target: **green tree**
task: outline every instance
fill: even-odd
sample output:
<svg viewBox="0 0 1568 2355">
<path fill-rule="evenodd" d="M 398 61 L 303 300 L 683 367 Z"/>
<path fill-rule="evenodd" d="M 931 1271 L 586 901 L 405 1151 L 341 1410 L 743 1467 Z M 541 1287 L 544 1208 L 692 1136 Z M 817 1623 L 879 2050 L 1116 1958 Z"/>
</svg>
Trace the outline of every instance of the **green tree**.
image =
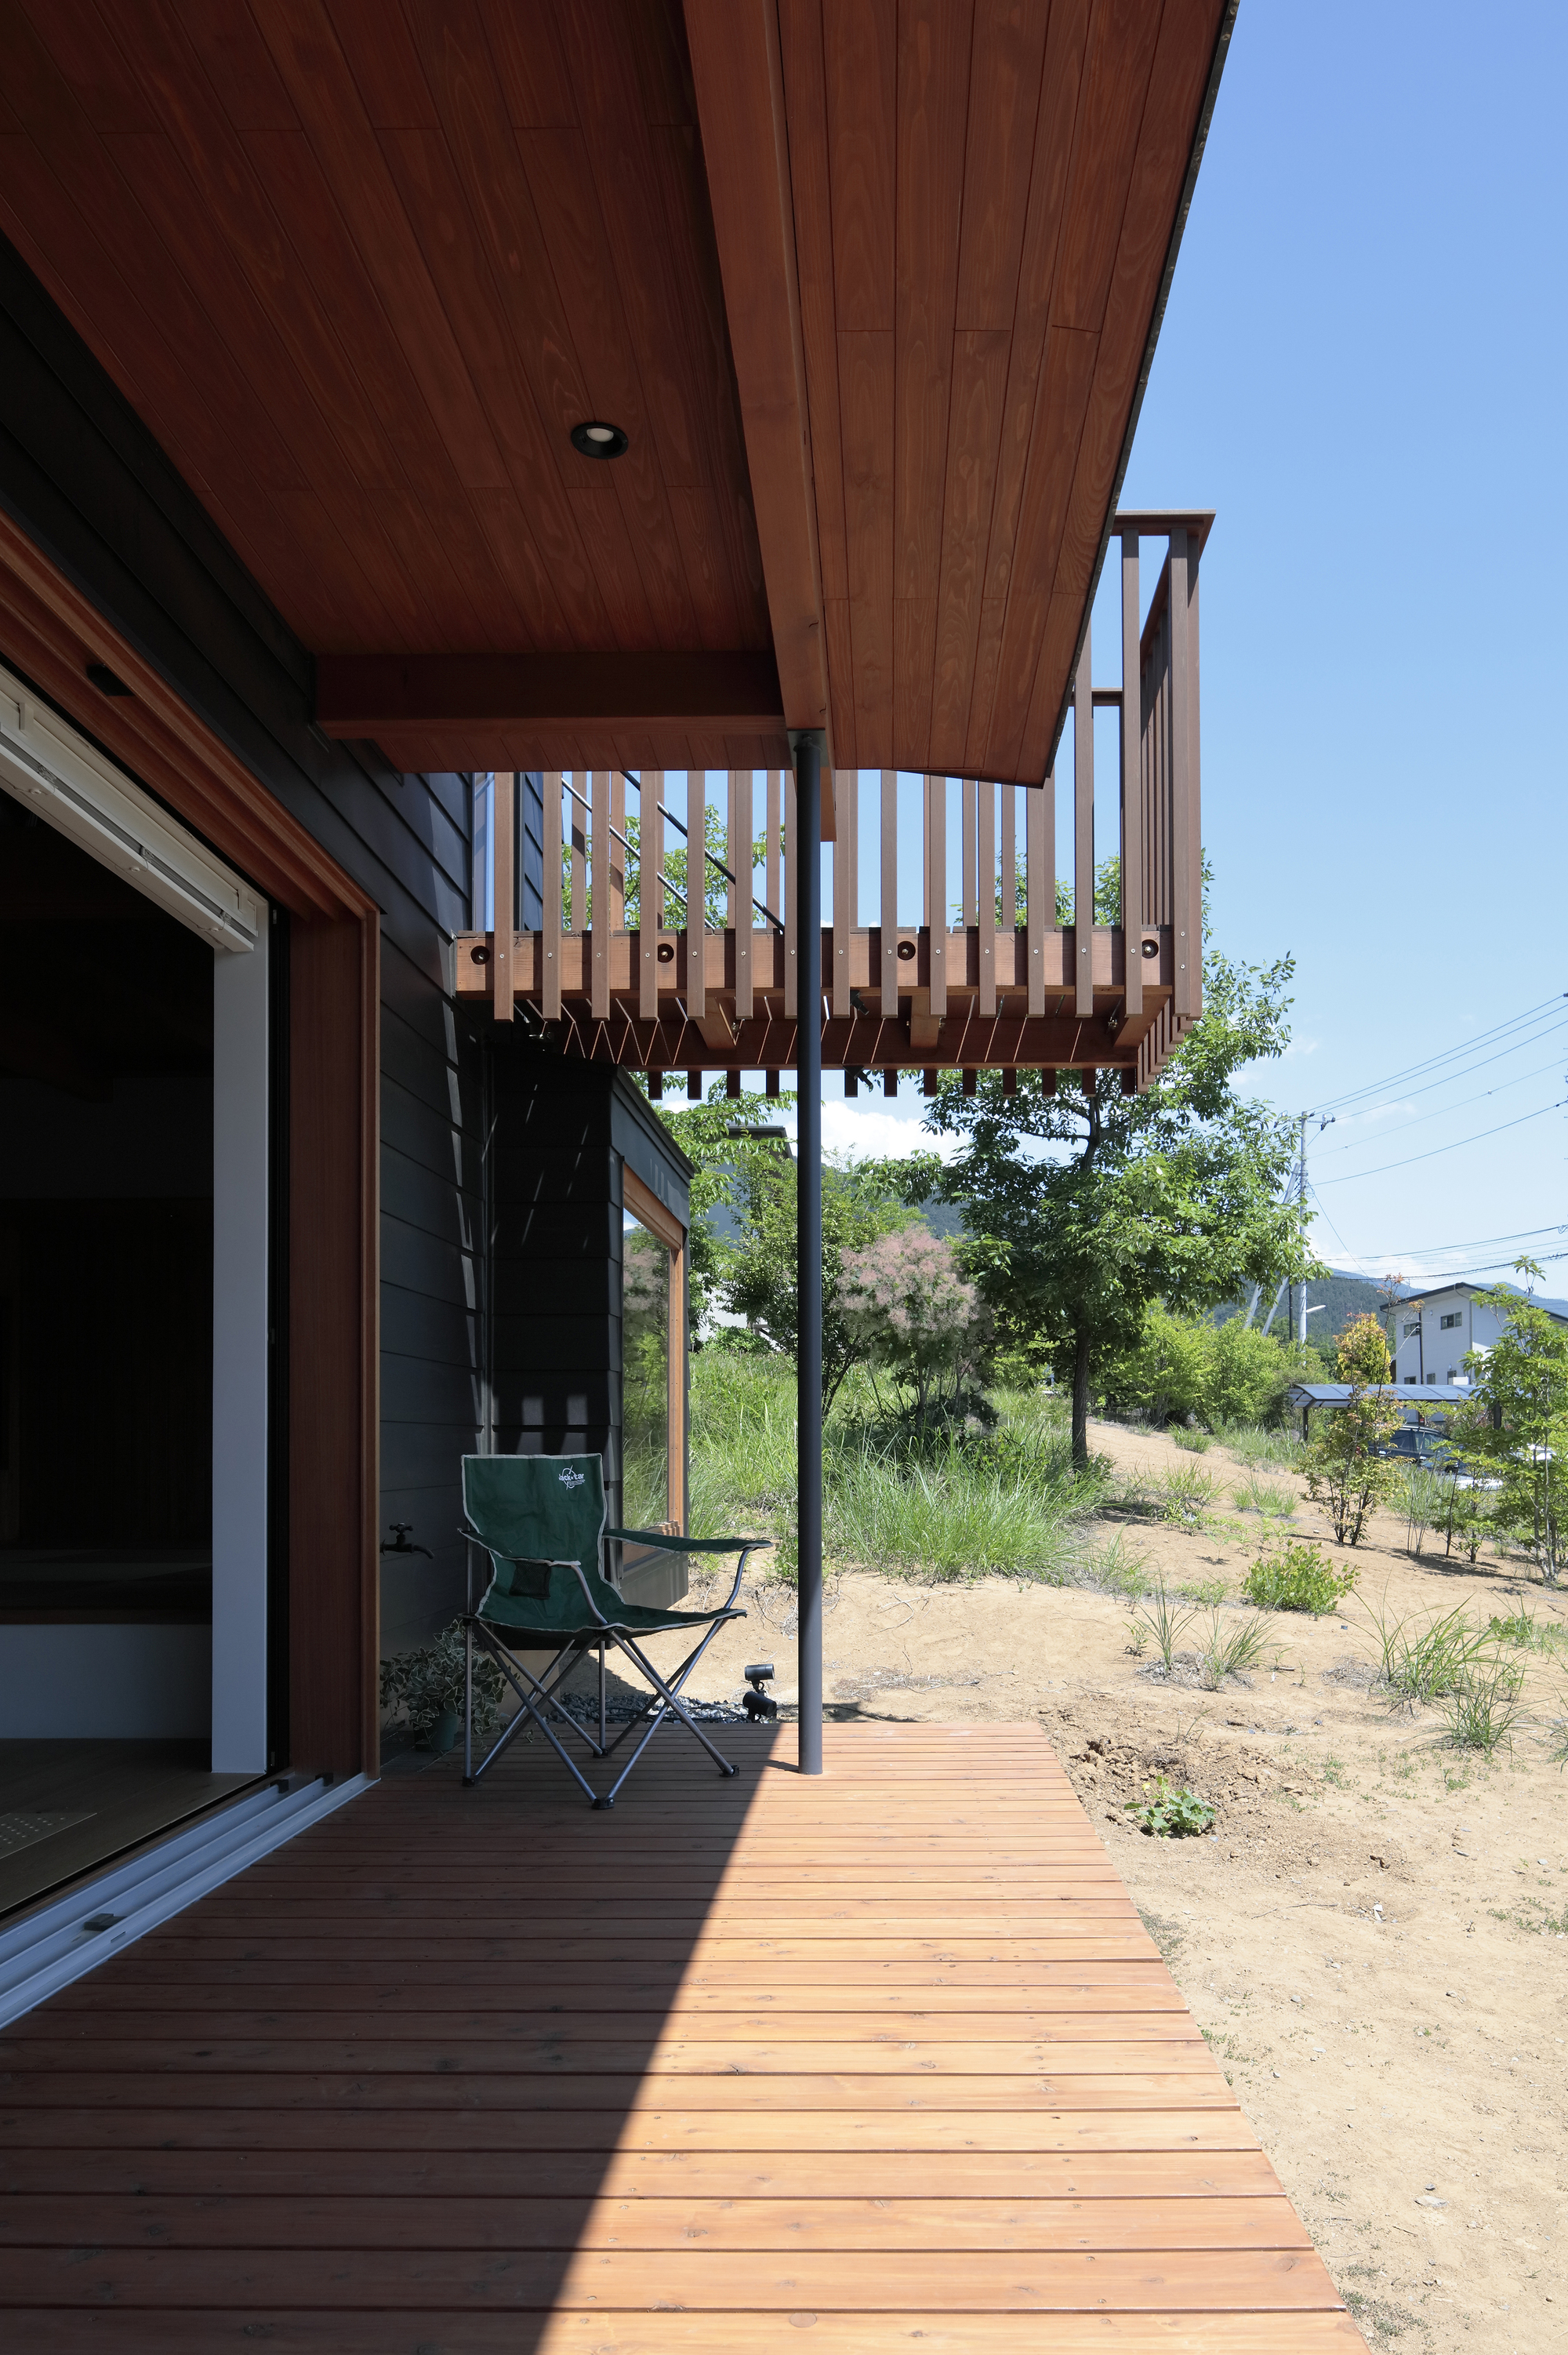
<svg viewBox="0 0 1568 2355">
<path fill-rule="evenodd" d="M 1474 1386 L 1473 1400 L 1457 1420 L 1456 1434 L 1465 1457 L 1483 1461 L 1502 1484 L 1494 1499 L 1494 1518 L 1518 1534 L 1532 1555 L 1547 1585 L 1558 1584 L 1568 1543 L 1568 1332 L 1529 1297 L 1542 1272 L 1534 1261 L 1523 1257 L 1513 1263 L 1530 1286 L 1525 1297 L 1504 1286 L 1478 1296 L 1506 1320 L 1490 1348 L 1468 1352 L 1466 1361 Z"/>
<path fill-rule="evenodd" d="M 756 1155 L 737 1168 L 730 1199 L 742 1226 L 739 1239 L 726 1250 L 723 1300 L 775 1349 L 794 1359 L 798 1349 L 797 1167 L 793 1160 Z M 821 1394 L 824 1413 L 830 1409 L 851 1367 L 866 1357 L 871 1343 L 864 1327 L 851 1316 L 844 1295 L 846 1255 L 862 1252 L 880 1237 L 909 1223 L 912 1215 L 885 1164 L 868 1160 L 844 1164 L 824 1163 L 821 1172 L 822 1245 L 822 1315 Z"/>
<path fill-rule="evenodd" d="M 692 1327 L 699 1330 L 711 1306 L 726 1305 L 723 1295 L 731 1272 L 735 1246 L 725 1239 L 715 1213 L 728 1210 L 738 1218 L 752 1176 L 778 1169 L 785 1153 L 780 1140 L 749 1138 L 734 1133 L 778 1124 L 779 1113 L 796 1103 L 793 1092 L 773 1099 L 748 1092 L 737 1099 L 726 1097 L 724 1082 L 714 1082 L 706 1101 L 673 1111 L 656 1106 L 660 1120 L 694 1166 L 688 1249 Z"/>
<path fill-rule="evenodd" d="M 1399 1476 L 1397 1465 L 1381 1452 L 1402 1420 L 1403 1408 L 1385 1392 L 1393 1373 L 1386 1337 L 1379 1318 L 1369 1313 L 1351 1320 L 1338 1337 L 1337 1361 L 1340 1379 L 1351 1386 L 1342 1407 L 1319 1410 L 1318 1428 L 1300 1459 L 1310 1496 L 1326 1506 L 1337 1543 L 1358 1545 L 1373 1506 L 1392 1492 Z"/>
<path fill-rule="evenodd" d="M 1000 1074 L 988 1074 L 967 1098 L 954 1074 L 944 1081 L 927 1115 L 928 1127 L 965 1138 L 967 1151 L 946 1171 L 931 1158 L 906 1173 L 912 1197 L 932 1192 L 962 1206 L 969 1233 L 998 1247 L 981 1277 L 1003 1338 L 1047 1355 L 1072 1386 L 1074 1459 L 1086 1464 L 1090 1388 L 1115 1355 L 1138 1344 L 1150 1305 L 1158 1300 L 1174 1314 L 1201 1312 L 1235 1297 L 1248 1285 L 1320 1272 L 1307 1246 L 1303 1208 L 1281 1196 L 1294 1152 L 1291 1121 L 1236 1095 L 1231 1082 L 1243 1066 L 1284 1051 L 1291 959 L 1260 970 L 1213 954 L 1205 964 L 1205 1012 L 1146 1093 L 1125 1094 L 1118 1071 L 1101 1072 L 1088 1092 L 1072 1081 L 1049 1097 L 1031 1087 L 1004 1095 Z"/>
</svg>

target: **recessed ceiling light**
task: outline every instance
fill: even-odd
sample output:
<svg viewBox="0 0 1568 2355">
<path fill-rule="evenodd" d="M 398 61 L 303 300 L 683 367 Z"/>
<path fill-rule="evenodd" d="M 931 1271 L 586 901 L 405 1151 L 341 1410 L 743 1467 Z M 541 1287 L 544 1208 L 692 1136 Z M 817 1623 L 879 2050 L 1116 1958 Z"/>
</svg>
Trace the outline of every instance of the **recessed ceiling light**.
<svg viewBox="0 0 1568 2355">
<path fill-rule="evenodd" d="M 629 436 L 621 428 L 601 421 L 588 421 L 572 427 L 569 437 L 574 446 L 580 453 L 592 458 L 607 460 L 621 455 L 629 448 Z"/>
</svg>

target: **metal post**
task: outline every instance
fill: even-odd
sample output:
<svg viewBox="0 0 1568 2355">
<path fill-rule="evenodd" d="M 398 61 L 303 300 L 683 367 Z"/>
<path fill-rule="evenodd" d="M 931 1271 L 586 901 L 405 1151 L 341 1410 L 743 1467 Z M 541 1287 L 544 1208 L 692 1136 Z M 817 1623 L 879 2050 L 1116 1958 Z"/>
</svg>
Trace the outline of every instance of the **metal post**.
<svg viewBox="0 0 1568 2355">
<path fill-rule="evenodd" d="M 787 847 L 797 877 L 798 1054 L 797 1248 L 798 1252 L 798 1691 L 800 1772 L 812 1775 L 822 1773 L 821 1515 L 821 1016 L 822 996 L 821 943 L 821 813 L 822 737 L 819 730 L 792 734 L 795 761 L 795 837 Z"/>
</svg>

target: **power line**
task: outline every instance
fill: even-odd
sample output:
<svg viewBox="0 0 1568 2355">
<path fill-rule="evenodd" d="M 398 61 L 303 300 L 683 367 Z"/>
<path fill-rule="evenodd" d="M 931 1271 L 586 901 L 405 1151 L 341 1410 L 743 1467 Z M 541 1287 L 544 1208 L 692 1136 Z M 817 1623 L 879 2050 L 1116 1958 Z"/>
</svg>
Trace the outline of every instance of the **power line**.
<svg viewBox="0 0 1568 2355">
<path fill-rule="evenodd" d="M 1400 1256 L 1421 1257 L 1474 1251 L 1491 1244 L 1527 1241 L 1538 1236 L 1568 1233 L 1568 1221 L 1559 1221 L 1541 1228 L 1435 1246 L 1404 1246 L 1399 1251 L 1382 1254 L 1386 1259 L 1396 1259 Z"/>
<path fill-rule="evenodd" d="M 1326 1183 L 1342 1183 L 1356 1182 L 1365 1178 L 1410 1166 L 1415 1163 L 1503 1133 L 1568 1104 L 1567 1097 L 1489 1130 L 1436 1147 L 1389 1165 L 1380 1165 L 1372 1169 L 1343 1174 L 1322 1181 Z"/>
<path fill-rule="evenodd" d="M 1560 1005 L 1568 995 L 1567 990 L 1471 1039 L 1384 1078 L 1347 1092 L 1315 1107 L 1315 1114 L 1340 1110 L 1366 1096 L 1399 1087 L 1459 1057 L 1476 1054 L 1476 1050 L 1539 1018 L 1547 1010 Z"/>
<path fill-rule="evenodd" d="M 1436 1110 L 1396 1124 L 1389 1131 L 1349 1141 L 1339 1147 L 1327 1149 L 1319 1157 L 1336 1157 L 1343 1153 L 1362 1149 L 1368 1146 L 1380 1144 L 1406 1126 L 1420 1124 L 1434 1118 L 1446 1117 L 1450 1113 L 1484 1100 L 1561 1065 L 1563 1056 L 1559 1055 L 1540 1065 L 1499 1083 L 1494 1087 Z M 1450 1083 L 1446 1082 L 1431 1083 L 1435 1085 Z M 1412 1094 L 1425 1091 L 1411 1091 Z"/>
</svg>

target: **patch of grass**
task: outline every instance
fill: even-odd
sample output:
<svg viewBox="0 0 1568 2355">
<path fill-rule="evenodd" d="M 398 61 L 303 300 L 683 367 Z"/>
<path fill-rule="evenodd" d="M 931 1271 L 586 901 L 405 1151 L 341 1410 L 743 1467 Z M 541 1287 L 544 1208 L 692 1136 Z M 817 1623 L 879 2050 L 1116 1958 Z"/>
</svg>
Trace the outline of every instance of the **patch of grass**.
<svg viewBox="0 0 1568 2355">
<path fill-rule="evenodd" d="M 1180 1587 L 1178 1593 L 1181 1598 L 1204 1607 L 1215 1608 L 1225 1601 L 1229 1591 L 1228 1584 L 1224 1580 L 1217 1578 L 1189 1582 Z"/>
<path fill-rule="evenodd" d="M 1489 1637 L 1471 1622 L 1463 1605 L 1415 1625 L 1410 1619 L 1390 1619 L 1384 1610 L 1374 1614 L 1374 1625 L 1381 1644 L 1381 1678 L 1393 1695 L 1410 1704 L 1428 1704 L 1456 1693 L 1467 1673 L 1486 1657 Z"/>
<path fill-rule="evenodd" d="M 1343 1762 L 1330 1754 L 1323 1759 L 1320 1771 L 1323 1780 L 1338 1788 L 1349 1787 L 1348 1778 Z"/>
<path fill-rule="evenodd" d="M 1356 1572 L 1338 1572 L 1318 1545 L 1298 1544 L 1286 1545 L 1279 1552 L 1260 1557 L 1250 1570 L 1243 1590 L 1248 1601 L 1260 1609 L 1298 1611 L 1324 1616 L 1337 1610 L 1355 1586 Z"/>
<path fill-rule="evenodd" d="M 1127 1648 L 1135 1658 L 1141 1658 L 1147 1652 L 1150 1637 L 1149 1628 L 1139 1618 L 1128 1621 L 1128 1643 Z"/>
<path fill-rule="evenodd" d="M 1196 1616 L 1195 1609 L 1180 1610 L 1170 1595 L 1161 1578 L 1151 1598 L 1142 1604 L 1138 1615 L 1147 1626 L 1158 1651 L 1162 1667 L 1169 1674 L 1174 1667 L 1176 1648 L 1181 1636 Z"/>
<path fill-rule="evenodd" d="M 1156 1484 L 1165 1519 L 1192 1527 L 1201 1522 L 1206 1510 L 1220 1493 L 1221 1484 L 1215 1476 L 1195 1465 L 1165 1473 Z"/>
<path fill-rule="evenodd" d="M 1145 1785 L 1145 1798 L 1124 1803 L 1134 1822 L 1147 1835 L 1158 1838 L 1197 1837 L 1208 1831 L 1214 1821 L 1214 1808 L 1188 1788 L 1173 1790 L 1163 1776 L 1159 1776 L 1152 1786 Z"/>
<path fill-rule="evenodd" d="M 1173 1424 L 1167 1427 L 1167 1434 L 1179 1448 L 1191 1453 L 1201 1454 L 1207 1452 L 1213 1444 L 1213 1434 L 1201 1428 L 1190 1428 L 1183 1425 Z"/>
<path fill-rule="evenodd" d="M 1289 1492 L 1261 1481 L 1255 1472 L 1250 1472 L 1244 1480 L 1234 1485 L 1231 1493 L 1238 1511 L 1255 1513 L 1267 1519 L 1287 1520 L 1293 1518 L 1299 1506 L 1299 1500 Z"/>
<path fill-rule="evenodd" d="M 946 1582 L 998 1573 L 1058 1584 L 1068 1582 L 1077 1567 L 1082 1548 L 1077 1525 L 1094 1502 L 1095 1487 L 1074 1477 L 1069 1462 L 999 1465 L 957 1443 L 915 1458 L 864 1435 L 847 1443 L 830 1443 L 824 1457 L 824 1542 L 833 1561 L 894 1574 L 914 1574 Z"/>
<path fill-rule="evenodd" d="M 1518 1663 L 1495 1658 L 1473 1663 L 1462 1669 L 1448 1701 L 1449 1739 L 1456 1748 L 1477 1750 L 1489 1759 L 1502 1743 L 1509 1742 L 1522 1713 L 1521 1695 L 1524 1669 Z"/>
<path fill-rule="evenodd" d="M 1527 1896 L 1521 1899 L 1517 1909 L 1489 1909 L 1491 1917 L 1534 1934 L 1554 1937 L 1568 1937 L 1568 1906 L 1559 1914 L 1554 1914 L 1538 1900 Z"/>
<path fill-rule="evenodd" d="M 1216 1434 L 1222 1445 L 1240 1462 L 1254 1468 L 1281 1468 L 1294 1465 L 1301 1453 L 1301 1444 L 1296 1433 L 1284 1428 L 1273 1428 L 1256 1424 L 1220 1424 Z"/>
<path fill-rule="evenodd" d="M 1568 1626 L 1557 1621 L 1541 1621 L 1526 1605 L 1523 1610 L 1509 1617 L 1492 1616 L 1488 1622 L 1487 1635 L 1496 1641 L 1520 1648 L 1548 1652 L 1554 1646 L 1568 1644 Z"/>
<path fill-rule="evenodd" d="M 1146 1592 L 1149 1583 L 1147 1554 L 1131 1547 L 1125 1532 L 1118 1531 L 1108 1541 L 1094 1549 L 1086 1566 L 1087 1580 L 1107 1593 L 1134 1603 Z"/>
<path fill-rule="evenodd" d="M 1218 1610 L 1214 1610 L 1208 1641 L 1199 1657 L 1204 1682 L 1211 1690 L 1219 1691 L 1228 1678 L 1263 1665 L 1267 1623 L 1260 1616 L 1243 1619 L 1226 1631 Z"/>
</svg>

